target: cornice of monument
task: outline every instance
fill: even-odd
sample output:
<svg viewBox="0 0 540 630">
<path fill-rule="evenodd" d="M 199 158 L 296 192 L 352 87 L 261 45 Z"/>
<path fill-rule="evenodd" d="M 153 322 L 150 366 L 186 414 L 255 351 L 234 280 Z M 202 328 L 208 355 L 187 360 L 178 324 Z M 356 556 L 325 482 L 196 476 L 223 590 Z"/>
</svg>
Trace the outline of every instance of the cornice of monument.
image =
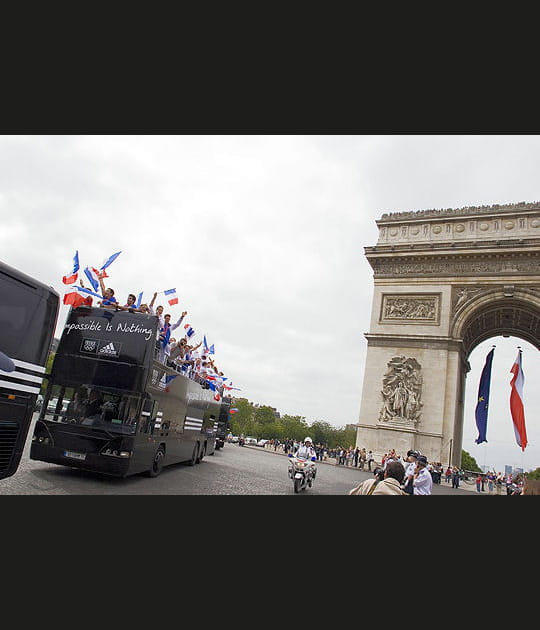
<svg viewBox="0 0 540 630">
<path fill-rule="evenodd" d="M 507 215 L 527 213 L 540 210 L 540 201 L 526 202 L 523 201 L 511 204 L 498 204 L 478 206 L 470 206 L 454 209 L 450 208 L 442 209 L 432 209 L 405 211 L 400 211 L 382 214 L 381 218 L 375 221 L 377 225 L 390 222 L 402 222 L 408 220 L 436 219 L 469 218 L 487 215 Z"/>
</svg>

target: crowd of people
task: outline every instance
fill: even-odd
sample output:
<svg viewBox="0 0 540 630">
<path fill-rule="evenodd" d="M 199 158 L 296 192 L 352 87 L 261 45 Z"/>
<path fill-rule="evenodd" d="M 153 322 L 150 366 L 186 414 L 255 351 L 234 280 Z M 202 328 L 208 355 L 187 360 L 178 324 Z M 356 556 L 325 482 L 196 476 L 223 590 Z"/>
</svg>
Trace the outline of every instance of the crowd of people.
<svg viewBox="0 0 540 630">
<path fill-rule="evenodd" d="M 156 336 L 156 358 L 162 363 L 174 369 L 208 389 L 212 389 L 215 393 L 214 397 L 219 400 L 230 386 L 225 384 L 226 378 L 224 374 L 217 366 L 211 355 L 212 351 L 208 348 L 204 347 L 200 349 L 203 344 L 202 340 L 195 345 L 191 344 L 190 340 L 194 333 L 193 329 L 187 324 L 184 329 L 185 333 L 181 336 L 175 337 L 171 334 L 179 328 L 188 312 L 184 310 L 176 322 L 171 323 L 171 313 L 165 313 L 163 305 L 154 306 L 158 293 L 154 292 L 152 299 L 149 303 L 143 303 L 137 306 L 137 297 L 132 293 L 128 294 L 125 304 L 120 304 L 116 298 L 114 289 L 105 286 L 103 278 L 99 275 L 99 282 L 103 299 L 98 301 L 98 305 L 104 308 L 158 316 L 158 328 Z M 87 306 L 92 306 L 92 299 L 89 295 L 84 302 Z M 79 285 L 84 288 L 82 278 Z"/>
<path fill-rule="evenodd" d="M 405 457 L 399 454 L 392 448 L 382 455 L 380 462 L 376 461 L 373 451 L 358 447 L 344 447 L 329 448 L 319 442 L 313 445 L 318 461 L 334 460 L 335 466 L 354 467 L 363 470 L 373 471 L 373 478 L 369 479 L 350 491 L 351 494 L 432 494 L 432 484 L 451 483 L 453 488 L 459 488 L 463 482 L 472 483 L 467 472 L 458 466 L 443 466 L 441 462 L 435 461 L 430 462 L 420 451 L 410 449 Z M 491 472 L 479 473 L 473 478 L 478 492 L 486 492 L 490 494 L 533 494 L 540 493 L 540 481 L 529 480 L 528 492 L 523 492 L 528 478 L 521 473 L 509 474 Z M 269 439 L 264 448 L 285 453 L 294 453 L 302 443 L 292 439 Z"/>
</svg>

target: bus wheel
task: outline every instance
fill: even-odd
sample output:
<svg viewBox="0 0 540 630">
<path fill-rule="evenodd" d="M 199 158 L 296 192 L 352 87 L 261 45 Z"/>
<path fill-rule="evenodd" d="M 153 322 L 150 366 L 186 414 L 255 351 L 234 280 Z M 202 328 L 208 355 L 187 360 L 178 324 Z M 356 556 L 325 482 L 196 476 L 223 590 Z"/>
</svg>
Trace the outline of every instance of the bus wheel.
<svg viewBox="0 0 540 630">
<path fill-rule="evenodd" d="M 188 462 L 190 466 L 194 466 L 198 461 L 198 447 L 199 449 L 198 442 L 194 444 L 193 452 L 191 458 Z"/>
<path fill-rule="evenodd" d="M 161 472 L 163 468 L 163 465 L 165 453 L 163 448 L 161 445 L 157 450 L 153 460 L 151 469 L 147 472 L 150 477 L 157 477 Z"/>
<path fill-rule="evenodd" d="M 206 453 L 206 446 L 207 445 L 203 444 L 200 450 L 200 452 L 196 463 L 200 463 L 203 459 Z"/>
</svg>

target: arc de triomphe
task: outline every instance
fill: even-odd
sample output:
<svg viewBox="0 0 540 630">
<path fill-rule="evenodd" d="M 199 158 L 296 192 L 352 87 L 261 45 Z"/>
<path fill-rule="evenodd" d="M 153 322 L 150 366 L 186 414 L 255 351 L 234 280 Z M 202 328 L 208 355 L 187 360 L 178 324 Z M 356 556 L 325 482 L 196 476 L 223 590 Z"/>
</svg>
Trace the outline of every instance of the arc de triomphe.
<svg viewBox="0 0 540 630">
<path fill-rule="evenodd" d="M 376 220 L 379 232 L 377 245 L 363 248 L 374 273 L 374 286 L 370 330 L 366 335 L 367 350 L 356 445 L 373 450 L 377 459 L 391 448 L 404 455 L 411 448 L 420 449 L 431 460 L 460 466 L 462 445 L 465 381 L 469 369 L 468 356 L 478 344 L 494 336 L 513 336 L 526 340 L 540 350 L 540 202 L 522 203 L 515 204 L 389 213 Z"/>
</svg>

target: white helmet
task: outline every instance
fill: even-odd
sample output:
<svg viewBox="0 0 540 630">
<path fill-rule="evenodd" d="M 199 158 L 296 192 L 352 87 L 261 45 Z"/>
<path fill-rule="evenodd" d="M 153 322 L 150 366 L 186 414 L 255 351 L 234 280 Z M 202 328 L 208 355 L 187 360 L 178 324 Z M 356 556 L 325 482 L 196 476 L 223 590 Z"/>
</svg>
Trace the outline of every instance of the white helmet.
<svg viewBox="0 0 540 630">
<path fill-rule="evenodd" d="M 310 437 L 307 437 L 304 439 L 304 443 L 308 442 L 312 443 L 312 439 Z"/>
</svg>

